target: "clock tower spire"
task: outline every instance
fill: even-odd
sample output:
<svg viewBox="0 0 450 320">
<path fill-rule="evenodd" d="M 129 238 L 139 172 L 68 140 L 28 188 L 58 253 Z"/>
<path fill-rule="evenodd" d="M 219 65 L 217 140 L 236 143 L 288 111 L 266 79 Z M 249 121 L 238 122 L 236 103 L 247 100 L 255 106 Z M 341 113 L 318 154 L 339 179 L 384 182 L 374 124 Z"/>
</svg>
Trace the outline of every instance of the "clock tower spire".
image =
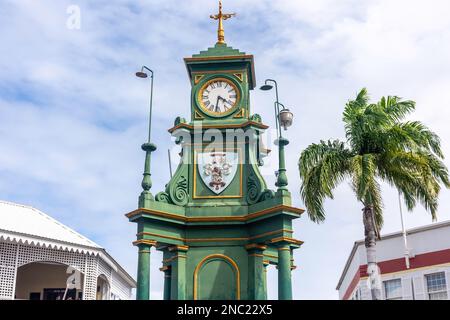
<svg viewBox="0 0 450 320">
<path fill-rule="evenodd" d="M 235 13 L 227 14 L 223 13 L 222 10 L 222 2 L 223 1 L 219 0 L 219 13 L 215 15 L 210 15 L 210 19 L 218 20 L 218 40 L 217 44 L 225 44 L 225 36 L 223 24 L 223 21 L 231 18 L 237 15 Z"/>
</svg>

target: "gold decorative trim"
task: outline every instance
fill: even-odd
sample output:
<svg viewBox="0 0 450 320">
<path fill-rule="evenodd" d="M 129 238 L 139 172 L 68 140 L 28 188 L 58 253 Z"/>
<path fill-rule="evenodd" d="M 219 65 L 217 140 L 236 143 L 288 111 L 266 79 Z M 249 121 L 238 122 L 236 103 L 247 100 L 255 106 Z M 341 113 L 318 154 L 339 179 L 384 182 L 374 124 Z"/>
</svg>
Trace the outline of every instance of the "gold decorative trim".
<svg viewBox="0 0 450 320">
<path fill-rule="evenodd" d="M 188 251 L 189 247 L 190 246 L 182 245 L 177 245 L 169 247 L 169 251 Z"/>
<path fill-rule="evenodd" d="M 279 229 L 281 230 L 277 230 L 269 232 L 268 232 L 258 235 L 252 236 L 248 238 L 250 240 L 260 238 L 266 236 L 275 234 L 279 233 L 288 232 L 286 233 L 291 233 L 295 232 L 293 230 L 285 229 Z"/>
<path fill-rule="evenodd" d="M 184 58 L 184 61 L 187 62 L 208 61 L 211 60 L 236 60 L 249 59 L 253 59 L 254 56 L 252 55 L 239 55 L 235 56 L 220 56 L 200 57 L 190 57 Z"/>
<path fill-rule="evenodd" d="M 200 81 L 204 76 L 204 74 L 198 74 L 194 75 L 194 83 L 195 85 L 199 83 Z"/>
<path fill-rule="evenodd" d="M 281 251 L 291 251 L 291 249 L 289 248 L 279 248 L 276 250 Z"/>
<path fill-rule="evenodd" d="M 305 242 L 296 239 L 283 237 L 279 237 L 274 239 L 273 240 L 272 238 L 271 243 L 283 242 L 292 243 L 297 245 L 301 245 Z"/>
<path fill-rule="evenodd" d="M 168 266 L 164 266 L 158 269 L 163 272 L 170 270 L 170 267 Z"/>
<path fill-rule="evenodd" d="M 199 150 L 194 149 L 193 178 L 193 199 L 231 199 L 242 198 L 243 194 L 243 156 L 242 148 L 237 148 L 238 153 L 239 171 L 240 169 L 239 176 L 240 181 L 239 184 L 239 189 L 240 187 L 239 195 L 233 195 L 219 196 L 221 195 L 213 196 L 198 196 L 197 193 L 197 157 L 199 153 Z M 222 148 L 222 150 L 228 151 L 232 150 L 232 151 L 236 150 L 233 148 Z M 207 150 L 201 150 L 201 152 L 205 152 Z"/>
<path fill-rule="evenodd" d="M 233 118 L 244 118 L 245 116 L 245 110 L 244 108 L 240 108 L 242 109 L 234 115 Z"/>
<path fill-rule="evenodd" d="M 260 254 L 250 254 L 247 256 L 260 257 L 264 257 L 264 255 Z"/>
<path fill-rule="evenodd" d="M 280 211 L 285 211 L 296 214 L 301 215 L 305 210 L 293 207 L 284 205 L 279 205 L 274 207 L 246 215 L 236 216 L 218 216 L 192 217 L 188 217 L 166 212 L 141 208 L 133 211 L 125 215 L 127 218 L 131 218 L 141 213 L 146 213 L 161 217 L 187 222 L 246 222 L 254 218 Z"/>
<path fill-rule="evenodd" d="M 204 129 L 211 129 L 215 128 L 220 129 L 222 128 L 227 129 L 227 128 L 231 129 L 240 128 L 252 125 L 261 129 L 267 129 L 270 127 L 268 126 L 258 122 L 252 121 L 247 121 L 247 122 L 239 124 L 235 124 L 211 125 L 205 125 L 207 124 L 202 125 L 203 130 Z M 168 130 L 169 133 L 173 133 L 176 130 L 182 128 L 193 130 L 195 126 L 187 123 L 181 123 L 169 129 Z"/>
<path fill-rule="evenodd" d="M 132 243 L 135 246 L 139 246 L 137 245 L 143 244 L 151 246 L 156 246 L 157 242 L 153 240 L 139 239 L 141 240 L 137 240 Z"/>
<path fill-rule="evenodd" d="M 285 229 L 277 230 L 250 237 L 227 238 L 221 237 L 223 238 L 186 238 L 170 236 L 146 232 L 141 232 L 136 234 L 137 237 L 142 236 L 148 236 L 157 237 L 184 242 L 203 242 L 226 241 L 248 241 L 266 236 L 279 233 L 286 232 L 293 233 L 292 230 Z"/>
<path fill-rule="evenodd" d="M 265 257 L 273 258 L 274 259 L 278 259 L 278 256 L 268 254 L 264 254 Z"/>
<path fill-rule="evenodd" d="M 205 119 L 197 110 L 194 110 L 194 117 L 196 120 L 200 120 Z"/>
<path fill-rule="evenodd" d="M 266 250 L 268 246 L 264 245 L 253 243 L 254 244 L 249 244 L 244 247 L 248 250 L 255 249 Z"/>
<path fill-rule="evenodd" d="M 185 241 L 185 240 L 186 239 L 172 236 L 161 235 L 153 233 L 145 232 L 141 232 L 136 234 L 138 237 L 143 235 L 146 236 L 158 237 L 172 240 Z"/>
<path fill-rule="evenodd" d="M 140 253 L 146 253 L 150 254 L 152 252 L 149 250 L 141 250 L 137 252 Z"/>
<path fill-rule="evenodd" d="M 204 239 L 200 238 L 192 239 L 187 239 L 184 241 L 189 242 L 206 242 L 223 241 L 246 241 L 249 239 L 248 238 L 241 238 L 208 238 Z"/>
<path fill-rule="evenodd" d="M 246 71 L 245 69 L 235 69 L 233 70 L 222 70 L 216 71 L 218 70 L 210 71 L 195 71 L 190 74 L 194 75 L 198 75 L 213 74 L 219 74 L 217 73 L 226 74 L 243 73 L 247 72 Z"/>
<path fill-rule="evenodd" d="M 236 281 L 236 300 L 240 300 L 240 272 L 238 266 L 234 260 L 227 256 L 223 254 L 211 254 L 202 259 L 196 267 L 194 271 L 194 279 L 193 296 L 194 300 L 198 300 L 198 274 L 200 270 L 200 268 L 204 265 L 207 260 L 210 260 L 215 258 L 222 259 L 229 262 L 234 268 Z"/>
<path fill-rule="evenodd" d="M 234 73 L 233 75 L 241 82 L 243 82 L 243 73 Z"/>
</svg>

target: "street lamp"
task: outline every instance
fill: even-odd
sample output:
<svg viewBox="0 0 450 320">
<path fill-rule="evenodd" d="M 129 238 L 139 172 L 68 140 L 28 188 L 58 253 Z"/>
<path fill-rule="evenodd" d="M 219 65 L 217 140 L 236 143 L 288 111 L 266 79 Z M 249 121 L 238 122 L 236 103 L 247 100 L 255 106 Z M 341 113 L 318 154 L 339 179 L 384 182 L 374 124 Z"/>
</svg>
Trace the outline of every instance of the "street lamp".
<svg viewBox="0 0 450 320">
<path fill-rule="evenodd" d="M 144 79 L 148 78 L 149 74 L 144 71 L 145 69 L 150 73 L 151 84 L 150 93 L 149 120 L 148 141 L 141 146 L 142 150 L 146 152 L 145 165 L 142 183 L 141 183 L 143 190 L 139 198 L 139 207 L 144 208 L 148 206 L 149 202 L 154 200 L 154 198 L 150 191 L 152 185 L 150 169 L 151 169 L 151 153 L 156 150 L 156 146 L 151 141 L 151 134 L 152 112 L 153 94 L 153 90 L 154 72 L 146 66 L 142 66 L 141 71 L 136 72 L 136 76 L 139 78 Z"/>
<path fill-rule="evenodd" d="M 287 180 L 285 161 L 285 156 L 284 147 L 289 144 L 289 140 L 282 136 L 281 126 L 285 130 L 292 125 L 293 119 L 293 113 L 286 108 L 283 104 L 279 102 L 278 87 L 276 81 L 271 79 L 266 79 L 264 85 L 259 88 L 264 91 L 268 91 L 275 87 L 276 101 L 274 102 L 274 106 L 276 125 L 277 135 L 277 139 L 275 143 L 279 148 L 279 168 L 276 175 L 277 179 L 275 184 L 278 188 L 279 191 L 287 191 L 288 179 Z M 274 86 L 270 84 L 272 82 Z M 280 106 L 282 109 L 280 112 Z"/>
<path fill-rule="evenodd" d="M 291 126 L 293 121 L 293 113 L 288 109 L 284 109 L 280 111 L 279 116 L 279 120 L 281 127 L 283 127 L 286 132 L 287 128 Z"/>
</svg>

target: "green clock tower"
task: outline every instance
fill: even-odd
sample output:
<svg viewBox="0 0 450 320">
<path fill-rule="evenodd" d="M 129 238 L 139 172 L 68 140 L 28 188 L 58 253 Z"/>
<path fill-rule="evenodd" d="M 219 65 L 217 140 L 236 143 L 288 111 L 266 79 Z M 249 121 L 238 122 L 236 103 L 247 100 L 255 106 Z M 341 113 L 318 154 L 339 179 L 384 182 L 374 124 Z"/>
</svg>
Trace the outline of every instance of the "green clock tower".
<svg viewBox="0 0 450 320">
<path fill-rule="evenodd" d="M 292 299 L 291 272 L 295 267 L 293 263 L 293 250 L 300 247 L 302 242 L 293 238 L 292 220 L 299 217 L 304 211 L 291 205 L 291 195 L 287 188 L 284 160 L 284 147 L 289 142 L 284 138 L 277 139 L 280 161 L 280 167 L 278 171 L 277 190 L 273 191 L 268 188 L 259 170 L 267 151 L 261 143 L 261 135 L 268 127 L 262 123 L 260 116 L 251 112 L 249 92 L 256 87 L 253 56 L 227 46 L 224 37 L 223 22 L 235 14 L 223 14 L 221 3 L 219 13 L 210 17 L 218 21 L 218 41 L 215 46 L 185 59 L 191 87 L 191 113 L 190 122 L 179 116 L 169 131 L 176 139 L 181 148 L 179 165 L 164 191 L 153 195 L 150 191 L 150 155 L 157 147 L 149 142 L 141 146 L 146 153 L 146 163 L 138 209 L 126 214 L 129 221 L 137 223 L 137 239 L 134 243 L 138 249 L 138 276 L 137 299 L 149 300 L 150 274 L 150 255 L 152 247 L 164 253 L 161 270 L 164 274 L 164 299 L 182 300 L 202 299 L 225 300 L 253 299 L 258 300 L 267 299 L 266 267 L 276 264 L 278 275 L 278 299 Z"/>
</svg>

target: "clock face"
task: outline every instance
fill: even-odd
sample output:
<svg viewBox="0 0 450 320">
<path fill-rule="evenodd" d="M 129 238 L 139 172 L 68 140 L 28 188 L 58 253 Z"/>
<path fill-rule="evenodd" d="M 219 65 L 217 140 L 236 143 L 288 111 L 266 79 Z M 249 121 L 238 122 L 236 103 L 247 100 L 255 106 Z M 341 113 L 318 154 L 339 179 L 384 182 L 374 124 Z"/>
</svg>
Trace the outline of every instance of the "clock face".
<svg viewBox="0 0 450 320">
<path fill-rule="evenodd" d="M 229 80 L 222 78 L 211 80 L 204 84 L 200 90 L 199 89 L 198 101 L 202 109 L 207 113 L 218 115 L 226 114 L 233 110 L 236 107 L 239 100 L 239 92 L 236 86 Z"/>
</svg>

